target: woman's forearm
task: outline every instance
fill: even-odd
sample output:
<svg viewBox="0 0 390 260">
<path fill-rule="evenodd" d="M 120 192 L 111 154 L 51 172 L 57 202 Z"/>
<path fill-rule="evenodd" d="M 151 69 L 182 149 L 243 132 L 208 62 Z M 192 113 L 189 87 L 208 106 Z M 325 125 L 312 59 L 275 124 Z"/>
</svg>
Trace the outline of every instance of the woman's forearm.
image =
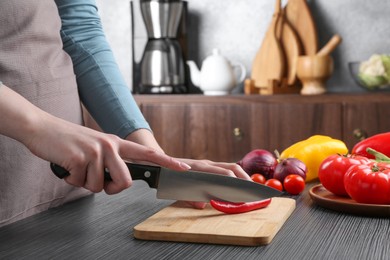
<svg viewBox="0 0 390 260">
<path fill-rule="evenodd" d="M 126 139 L 127 140 L 155 149 L 155 150 L 160 152 L 164 152 L 163 150 L 158 143 L 153 134 L 150 130 L 146 129 L 138 129 L 127 136 Z"/>
<path fill-rule="evenodd" d="M 23 97 L 14 91 L 4 85 L 0 85 L 0 134 L 7 136 L 16 140 L 26 145 L 29 141 L 28 140 L 31 135 L 36 129 L 39 124 L 40 118 L 46 113 L 33 105 Z"/>
<path fill-rule="evenodd" d="M 103 189 L 109 194 L 117 193 L 131 185 L 131 179 L 127 168 L 123 160 L 143 161 L 182 171 L 191 167 L 160 152 L 159 146 L 154 143 L 154 138 L 150 138 L 151 133 L 142 131 L 131 134 L 128 138 L 146 145 L 141 145 L 121 139 L 116 136 L 102 133 L 58 118 L 40 109 L 3 84 L 0 88 L 0 133 L 21 142 L 34 154 L 43 159 L 57 164 L 65 168 L 71 174 L 64 179 L 70 184 L 80 187 L 84 187 L 94 192 L 98 192 Z M 110 170 L 113 181 L 103 182 L 103 171 L 106 167 Z"/>
<path fill-rule="evenodd" d="M 64 50 L 69 54 L 72 59 L 76 76 L 80 98 L 83 104 L 105 133 L 111 133 L 123 138 L 137 129 L 146 128 L 150 128 L 138 107 L 117 65 L 112 51 L 106 39 L 99 16 L 95 0 L 56 0 L 56 2 L 62 22 L 61 35 L 64 45 Z"/>
</svg>

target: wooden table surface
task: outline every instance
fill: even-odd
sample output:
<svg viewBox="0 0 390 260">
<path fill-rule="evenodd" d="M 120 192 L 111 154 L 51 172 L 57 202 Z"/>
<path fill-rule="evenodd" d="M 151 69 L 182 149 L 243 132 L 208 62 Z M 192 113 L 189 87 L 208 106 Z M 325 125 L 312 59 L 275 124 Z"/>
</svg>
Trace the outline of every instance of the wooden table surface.
<svg viewBox="0 0 390 260">
<path fill-rule="evenodd" d="M 355 216 L 336 212 L 319 207 L 312 202 L 308 193 L 309 185 L 302 195 L 294 197 L 297 202 L 297 207 L 270 244 L 266 246 L 252 247 L 149 241 L 136 240 L 133 236 L 133 227 L 172 202 L 168 201 L 155 199 L 155 191 L 148 188 L 144 182 L 136 181 L 131 188 L 117 195 L 109 196 L 103 193 L 93 195 L 20 221 L 4 227 L 0 228 L 0 259 L 170 259 L 300 259 L 366 259 L 389 259 L 390 253 L 390 222 L 388 218 L 374 218 Z"/>
</svg>

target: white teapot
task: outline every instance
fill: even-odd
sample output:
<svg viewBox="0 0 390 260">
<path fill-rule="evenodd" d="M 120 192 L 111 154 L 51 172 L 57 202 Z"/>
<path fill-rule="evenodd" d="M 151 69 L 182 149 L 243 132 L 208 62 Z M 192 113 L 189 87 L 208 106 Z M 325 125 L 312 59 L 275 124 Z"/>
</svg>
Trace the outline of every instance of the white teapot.
<svg viewBox="0 0 390 260">
<path fill-rule="evenodd" d="M 212 55 L 208 56 L 203 62 L 200 71 L 194 61 L 187 61 L 190 71 L 191 80 L 193 84 L 203 90 L 204 94 L 209 95 L 222 95 L 227 94 L 237 85 L 243 82 L 246 76 L 246 70 L 244 66 L 240 63 L 231 64 L 225 57 L 221 55 L 218 49 L 214 49 Z"/>
</svg>

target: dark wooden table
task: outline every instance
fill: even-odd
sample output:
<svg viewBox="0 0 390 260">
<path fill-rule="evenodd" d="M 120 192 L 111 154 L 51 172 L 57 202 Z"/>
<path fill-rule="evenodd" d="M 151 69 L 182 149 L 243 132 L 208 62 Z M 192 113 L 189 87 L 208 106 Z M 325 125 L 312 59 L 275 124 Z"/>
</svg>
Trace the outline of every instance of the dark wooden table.
<svg viewBox="0 0 390 260">
<path fill-rule="evenodd" d="M 31 217 L 4 227 L 0 228 L 0 259 L 170 259 L 300 259 L 366 259 L 390 259 L 390 223 L 388 218 L 375 218 L 355 216 L 336 212 L 319 207 L 312 202 L 307 190 L 302 195 L 295 197 L 297 204 L 296 209 L 268 246 L 249 247 L 169 242 L 147 241 L 136 240 L 133 236 L 133 227 L 172 202 L 155 199 L 155 191 L 148 189 L 145 183 L 137 181 L 131 188 L 117 195 L 109 196 L 103 193 L 87 197 L 68 204 Z"/>
</svg>

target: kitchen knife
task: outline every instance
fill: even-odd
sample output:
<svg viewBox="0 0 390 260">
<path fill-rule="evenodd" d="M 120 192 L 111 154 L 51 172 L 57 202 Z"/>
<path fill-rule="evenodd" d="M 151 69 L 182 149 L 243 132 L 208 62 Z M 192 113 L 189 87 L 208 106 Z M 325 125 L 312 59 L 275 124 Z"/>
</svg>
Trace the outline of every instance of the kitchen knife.
<svg viewBox="0 0 390 260">
<path fill-rule="evenodd" d="M 211 199 L 232 202 L 244 202 L 257 201 L 281 195 L 282 194 L 279 190 L 254 182 L 233 177 L 209 173 L 193 171 L 176 171 L 162 167 L 130 163 L 126 163 L 133 180 L 141 180 L 146 181 L 151 188 L 157 189 L 157 198 L 162 199 L 209 202 Z M 57 177 L 63 178 L 69 175 L 69 172 L 60 166 L 52 163 L 50 165 L 52 170 Z M 105 180 L 112 180 L 108 170 L 104 170 Z"/>
</svg>

